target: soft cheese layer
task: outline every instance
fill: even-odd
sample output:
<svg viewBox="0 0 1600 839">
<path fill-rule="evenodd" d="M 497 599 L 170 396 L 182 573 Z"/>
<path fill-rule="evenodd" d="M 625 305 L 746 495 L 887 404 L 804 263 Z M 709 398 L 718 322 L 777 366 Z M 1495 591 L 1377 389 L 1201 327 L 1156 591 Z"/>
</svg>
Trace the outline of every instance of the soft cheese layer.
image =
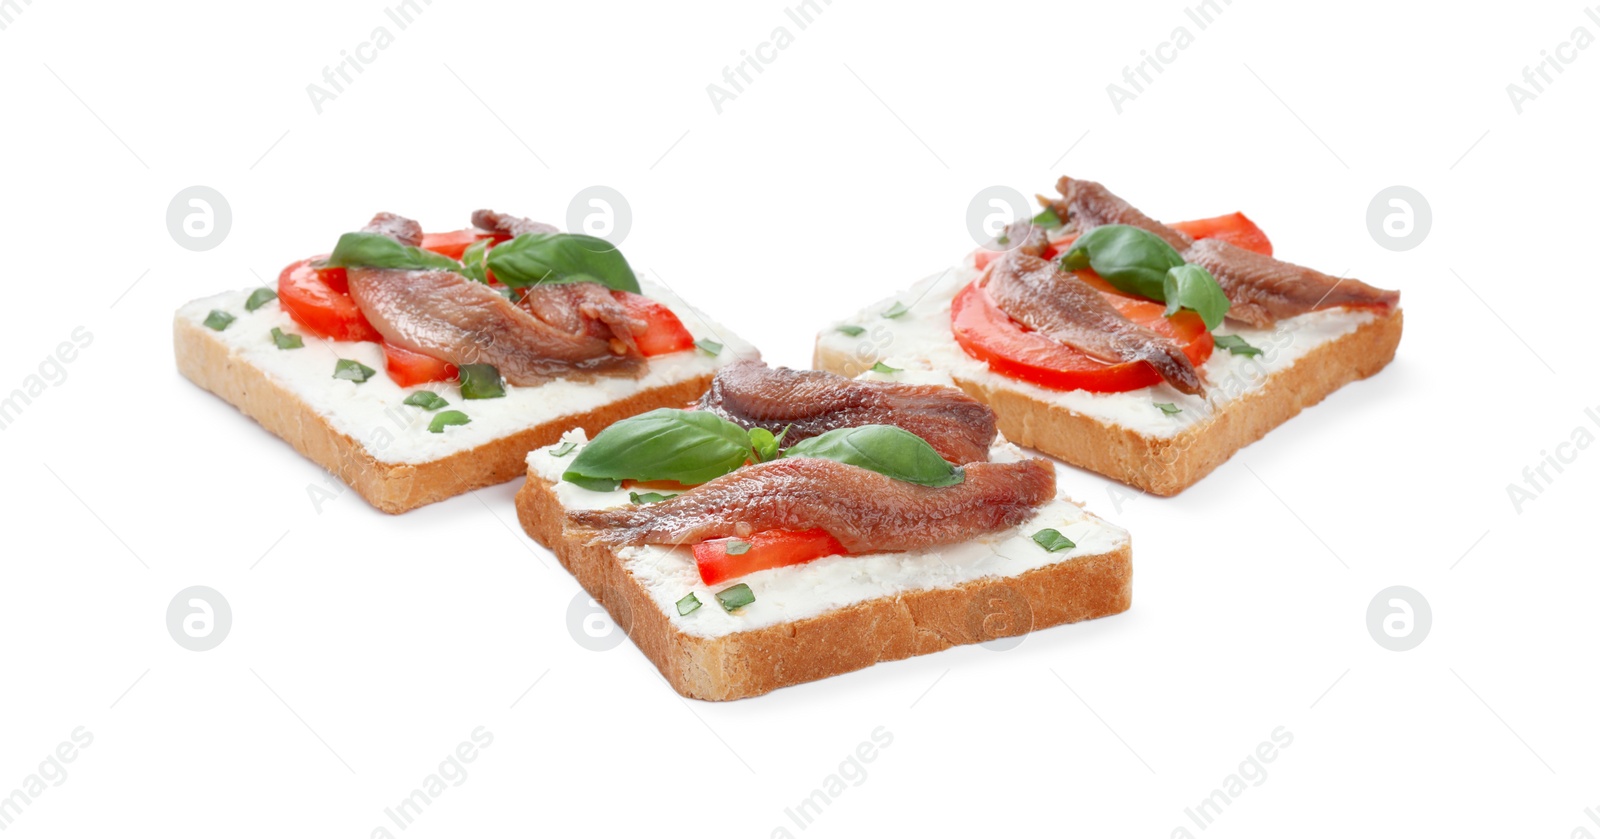
<svg viewBox="0 0 1600 839">
<path fill-rule="evenodd" d="M 1152 437 L 1169 438 L 1211 417 L 1220 407 L 1264 385 L 1269 375 L 1288 368 L 1317 347 L 1350 333 L 1377 317 L 1369 311 L 1338 309 L 1310 313 L 1281 321 L 1273 328 L 1257 329 L 1229 320 L 1214 333 L 1237 335 L 1263 352 L 1258 356 L 1236 355 L 1219 347 L 1200 369 L 1207 386 L 1204 395 L 1185 395 L 1166 383 L 1121 393 L 1053 390 L 996 373 L 961 349 L 951 330 L 951 302 L 956 293 L 981 275 L 969 260 L 965 264 L 919 282 L 909 290 L 861 310 L 852 319 L 829 325 L 819 335 L 819 346 L 834 354 L 847 355 L 865 368 L 878 361 L 897 368 L 929 368 L 946 371 L 955 379 L 1011 391 Z M 890 319 L 881 316 L 898 302 L 910 308 L 906 313 Z M 861 326 L 865 331 L 854 337 L 838 330 L 843 325 Z M 1182 410 L 1170 415 L 1156 407 L 1157 403 L 1170 404 Z"/>
<path fill-rule="evenodd" d="M 828 557 L 796 566 L 765 570 L 714 586 L 702 584 L 689 547 L 641 546 L 617 549 L 629 572 L 644 586 L 659 609 L 684 633 L 702 637 L 714 637 L 813 617 L 860 602 L 922 590 L 945 588 L 980 579 L 1014 576 L 1031 570 L 1117 550 L 1129 541 L 1127 532 L 1090 514 L 1064 495 L 1045 505 L 1024 525 L 962 544 L 918 552 L 870 554 Z M 528 455 L 529 472 L 553 483 L 560 503 L 567 509 L 598 509 L 631 503 L 627 489 L 600 493 L 560 481 L 560 476 L 588 440 L 582 428 L 566 433 L 565 438 L 579 446 L 559 459 L 547 447 Z M 741 582 L 749 585 L 757 600 L 733 613 L 724 611 L 714 593 Z M 1077 544 L 1075 548 L 1049 553 L 1032 540 L 1033 533 L 1052 527 Z M 1014 461 L 1027 456 L 1015 446 L 1001 442 L 991 452 L 993 461 Z M 678 616 L 676 602 L 693 592 L 703 606 L 688 615 Z"/>
<path fill-rule="evenodd" d="M 311 336 L 273 300 L 249 313 L 244 304 L 253 288 L 228 292 L 189 302 L 176 315 L 200 325 L 214 308 L 237 318 L 215 336 L 227 344 L 236 358 L 267 373 L 331 423 L 334 428 L 356 440 L 378 460 L 386 463 L 409 464 L 433 461 L 558 418 L 585 413 L 644 390 L 680 383 L 709 373 L 736 358 L 757 356 L 756 349 L 717 323 L 708 320 L 665 288 L 643 281 L 643 293 L 671 308 L 697 340 L 706 339 L 725 345 L 716 357 L 697 349 L 650 358 L 645 375 L 640 379 L 602 377 L 583 382 L 559 380 L 532 387 L 506 386 L 505 398 L 464 400 L 453 381 L 402 389 L 387 376 L 382 349 L 376 343 L 327 341 Z M 451 404 L 446 408 L 464 411 L 471 419 L 471 424 L 447 427 L 439 434 L 427 430 L 434 412 L 402 404 L 408 395 L 424 389 L 436 392 Z M 362 384 L 333 377 L 335 363 L 339 358 L 355 360 L 378 372 Z M 303 348 L 280 350 L 271 338 L 272 327 L 303 336 Z"/>
</svg>

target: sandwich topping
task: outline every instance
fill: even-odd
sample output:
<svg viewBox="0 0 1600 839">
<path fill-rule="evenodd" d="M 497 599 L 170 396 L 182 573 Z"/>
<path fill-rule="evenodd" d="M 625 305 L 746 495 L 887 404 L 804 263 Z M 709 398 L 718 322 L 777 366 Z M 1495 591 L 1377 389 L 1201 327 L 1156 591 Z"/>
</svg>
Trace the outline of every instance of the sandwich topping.
<svg viewBox="0 0 1600 839">
<path fill-rule="evenodd" d="M 775 434 L 783 432 L 789 445 L 841 428 L 875 424 L 894 425 L 922 438 L 950 463 L 960 465 L 986 459 L 998 433 L 994 411 L 957 389 L 943 386 L 861 381 L 822 371 L 799 371 L 784 367 L 772 368 L 757 360 L 736 362 L 720 369 L 698 407 L 746 429 L 763 428 Z"/>
</svg>

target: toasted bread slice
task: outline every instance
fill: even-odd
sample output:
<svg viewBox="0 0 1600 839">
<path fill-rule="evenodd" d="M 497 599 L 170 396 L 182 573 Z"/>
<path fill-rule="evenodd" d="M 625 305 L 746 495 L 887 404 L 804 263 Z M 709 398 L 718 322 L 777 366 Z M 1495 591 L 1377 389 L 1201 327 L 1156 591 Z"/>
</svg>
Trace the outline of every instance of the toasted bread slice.
<svg viewBox="0 0 1600 839">
<path fill-rule="evenodd" d="M 558 456 L 548 447 L 529 453 L 527 481 L 515 499 L 520 521 L 532 538 L 549 548 L 682 696 L 708 700 L 734 700 L 895 660 L 1126 611 L 1131 601 L 1131 542 L 1127 532 L 1088 513 L 1064 495 L 1041 508 L 1030 523 L 971 542 L 918 552 L 826 557 L 801 565 L 762 571 L 711 587 L 701 582 L 690 547 L 648 546 L 615 548 L 591 543 L 592 532 L 568 525 L 567 510 L 629 504 L 628 491 L 593 492 L 558 479 L 576 452 Z M 731 613 L 723 609 L 714 594 L 740 582 L 753 590 L 756 601 Z M 1030 538 L 1042 528 L 1055 528 L 1077 545 L 1052 554 Z M 1001 442 L 992 452 L 997 460 L 1021 458 L 1020 449 Z M 692 592 L 702 605 L 681 616 L 676 603 Z M 565 437 L 580 447 L 588 438 L 579 428 Z"/>
<path fill-rule="evenodd" d="M 597 429 L 646 410 L 687 404 L 704 392 L 717 368 L 739 357 L 757 357 L 756 350 L 719 325 L 705 319 L 664 288 L 648 285 L 644 292 L 673 309 L 693 335 L 724 345 L 714 356 L 698 348 L 651 358 L 644 377 L 552 382 L 535 387 L 507 387 L 505 398 L 466 401 L 453 381 L 403 389 L 387 376 L 382 348 L 371 342 L 330 342 L 311 337 L 272 300 L 252 312 L 245 309 L 249 289 L 192 301 L 177 311 L 173 326 L 178 370 L 190 380 L 224 399 L 350 486 L 380 511 L 400 513 L 482 487 L 512 480 L 524 473 L 527 452 L 555 441 L 564 431 L 576 426 Z M 469 416 L 471 423 L 430 432 L 429 425 L 436 412 L 403 403 L 408 394 L 429 389 Z M 376 372 L 363 383 L 333 378 L 338 359 L 358 361 Z M 279 349 L 270 332 L 274 327 L 304 339 L 300 349 Z M 234 317 L 221 331 L 204 325 L 212 309 Z"/>
<path fill-rule="evenodd" d="M 950 323 L 951 298 L 981 273 L 970 262 L 923 281 L 906 292 L 869 307 L 819 332 L 814 351 L 814 367 L 852 377 L 882 361 L 890 368 L 925 368 L 945 372 L 963 389 L 995 410 L 1000 430 L 1008 439 L 1154 494 L 1170 497 L 1195 483 L 1248 444 L 1346 384 L 1373 375 L 1393 360 L 1402 332 L 1402 311 L 1328 310 L 1286 319 L 1273 328 L 1255 329 L 1229 320 L 1216 333 L 1241 336 L 1259 355 L 1237 354 L 1219 347 L 1200 369 L 1207 383 L 1205 395 L 1187 396 L 1166 383 L 1123 393 L 1058 391 L 1001 375 L 965 352 L 955 340 Z"/>
</svg>

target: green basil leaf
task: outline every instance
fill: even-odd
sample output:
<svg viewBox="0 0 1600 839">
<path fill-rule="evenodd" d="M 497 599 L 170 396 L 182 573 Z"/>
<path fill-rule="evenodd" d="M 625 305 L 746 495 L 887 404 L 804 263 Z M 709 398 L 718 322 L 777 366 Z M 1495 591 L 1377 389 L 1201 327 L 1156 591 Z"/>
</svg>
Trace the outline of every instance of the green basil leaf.
<svg viewBox="0 0 1600 839">
<path fill-rule="evenodd" d="M 479 283 L 487 283 L 487 272 L 485 262 L 486 254 L 492 241 L 491 239 L 486 238 L 475 241 L 466 248 L 461 259 L 463 275 Z"/>
<path fill-rule="evenodd" d="M 725 553 L 731 556 L 742 555 L 746 553 L 752 548 L 752 544 L 738 539 L 732 539 L 725 543 L 724 548 Z"/>
<path fill-rule="evenodd" d="M 695 342 L 695 346 L 700 350 L 712 356 L 719 355 L 723 348 L 723 344 L 707 339 L 702 339 Z"/>
<path fill-rule="evenodd" d="M 357 383 L 363 383 L 375 375 L 376 371 L 372 368 L 353 360 L 340 358 L 336 362 L 333 378 L 347 380 Z"/>
<path fill-rule="evenodd" d="M 692 592 L 676 602 L 677 611 L 680 616 L 685 616 L 695 611 L 700 608 L 702 604 L 694 593 Z"/>
<path fill-rule="evenodd" d="M 503 398 L 506 394 L 503 378 L 496 368 L 489 364 L 466 364 L 458 366 L 458 381 L 463 399 Z"/>
<path fill-rule="evenodd" d="M 1077 239 L 1061 260 L 1062 267 L 1069 271 L 1089 267 L 1115 287 L 1123 291 L 1162 302 L 1164 283 L 1170 269 L 1184 265 L 1182 257 L 1160 237 L 1142 229 L 1125 225 L 1106 225 L 1092 230 Z"/>
<path fill-rule="evenodd" d="M 1199 265 L 1185 264 L 1169 269 L 1163 283 L 1163 298 L 1167 304 L 1166 315 L 1170 316 L 1177 313 L 1180 308 L 1186 308 L 1199 313 L 1208 331 L 1221 325 L 1231 305 L 1227 296 L 1211 273 Z"/>
<path fill-rule="evenodd" d="M 748 430 L 749 440 L 759 462 L 766 462 L 778 457 L 780 438 L 773 435 L 769 430 L 759 427 L 754 427 Z"/>
<path fill-rule="evenodd" d="M 1075 543 L 1063 535 L 1058 530 L 1051 528 L 1047 528 L 1039 531 L 1031 538 L 1048 552 L 1053 553 L 1063 550 L 1071 549 L 1076 547 Z"/>
<path fill-rule="evenodd" d="M 618 249 L 606 240 L 583 234 L 555 233 L 531 233 L 522 235 L 489 249 L 485 263 L 500 282 L 513 287 L 524 287 L 542 283 L 570 283 L 592 281 L 616 290 L 638 293 L 640 288 L 632 270 Z"/>
<path fill-rule="evenodd" d="M 563 480 L 585 489 L 598 492 L 608 492 L 615 491 L 620 485 L 620 481 L 614 479 L 592 478 L 572 475 L 570 472 L 563 475 Z"/>
<path fill-rule="evenodd" d="M 564 441 L 558 445 L 548 450 L 549 454 L 554 457 L 559 458 L 567 456 L 576 448 L 576 444 L 570 441 Z"/>
<path fill-rule="evenodd" d="M 665 494 L 654 492 L 647 492 L 643 493 L 633 492 L 629 493 L 630 502 L 634 504 L 641 504 L 654 503 L 666 500 L 674 497 L 678 494 Z"/>
<path fill-rule="evenodd" d="M 406 245 L 386 236 L 368 232 L 344 233 L 325 264 L 332 267 L 368 267 L 407 270 L 439 269 L 460 273 L 463 269 L 461 264 L 451 258 L 415 247 Z"/>
<path fill-rule="evenodd" d="M 564 480 L 582 485 L 578 479 L 601 479 L 615 482 L 624 479 L 646 481 L 669 480 L 691 485 L 703 483 L 733 471 L 752 458 L 751 441 L 745 429 L 710 412 L 663 408 L 616 422 L 597 435 L 578 455 L 563 476 Z"/>
<path fill-rule="evenodd" d="M 1181 413 L 1182 409 L 1176 406 L 1172 403 L 1153 403 L 1153 405 L 1167 415 L 1174 415 Z"/>
<path fill-rule="evenodd" d="M 866 425 L 836 429 L 802 441 L 786 450 L 785 456 L 819 457 L 868 469 L 895 479 L 932 487 L 942 487 L 961 483 L 964 479 L 963 471 L 947 462 L 923 438 L 895 426 L 883 425 Z"/>
<path fill-rule="evenodd" d="M 275 345 L 281 350 L 285 350 L 303 348 L 303 337 L 297 334 L 285 333 L 278 327 L 273 327 L 270 333 Z"/>
<path fill-rule="evenodd" d="M 432 433 L 443 433 L 444 428 L 448 426 L 459 426 L 469 424 L 472 420 L 464 413 L 457 410 L 442 411 L 435 415 L 429 425 L 428 430 Z"/>
<path fill-rule="evenodd" d="M 446 406 L 448 402 L 436 393 L 426 390 L 422 390 L 409 395 L 402 404 L 419 407 L 429 411 L 434 411 Z"/>
<path fill-rule="evenodd" d="M 1032 218 L 1032 223 L 1036 226 L 1046 229 L 1056 229 L 1062 226 L 1062 222 L 1055 211 L 1053 207 L 1046 207 Z"/>
<path fill-rule="evenodd" d="M 254 290 L 248 298 L 245 304 L 246 311 L 253 312 L 266 303 L 277 298 L 277 294 L 272 289 L 263 287 Z"/>
<path fill-rule="evenodd" d="M 876 361 L 869 370 L 881 374 L 891 374 L 901 372 L 903 368 L 894 368 L 880 361 Z"/>
<path fill-rule="evenodd" d="M 714 594 L 725 611 L 731 612 L 756 601 L 753 592 L 747 584 L 741 583 Z"/>
<path fill-rule="evenodd" d="M 881 316 L 888 319 L 892 319 L 900 317 L 909 312 L 909 307 L 902 302 L 896 301 L 893 305 L 880 314 Z"/>
<path fill-rule="evenodd" d="M 839 332 L 851 337 L 857 337 L 865 332 L 865 328 L 861 326 L 848 324 L 839 326 L 835 330 Z"/>
<path fill-rule="evenodd" d="M 225 329 L 235 320 L 234 316 L 222 310 L 216 309 L 212 309 L 204 320 L 203 325 L 216 331 L 221 331 Z"/>
<path fill-rule="evenodd" d="M 1247 356 L 1258 356 L 1262 354 L 1262 350 L 1249 344 L 1241 337 L 1237 335 L 1213 335 L 1214 342 L 1217 347 L 1228 350 L 1231 354 Z"/>
</svg>

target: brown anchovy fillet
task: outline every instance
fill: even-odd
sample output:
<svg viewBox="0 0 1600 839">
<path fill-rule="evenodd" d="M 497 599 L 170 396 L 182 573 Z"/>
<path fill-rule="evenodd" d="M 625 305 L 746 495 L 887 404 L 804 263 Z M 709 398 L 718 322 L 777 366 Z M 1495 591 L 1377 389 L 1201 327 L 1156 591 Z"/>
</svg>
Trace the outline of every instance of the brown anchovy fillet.
<svg viewBox="0 0 1600 839">
<path fill-rule="evenodd" d="M 595 530 L 594 543 L 684 545 L 727 536 L 745 537 L 762 530 L 824 528 L 852 553 L 915 550 L 935 545 L 957 543 L 1022 524 L 1055 495 L 1055 470 L 1041 458 L 1008 463 L 975 463 L 965 466 L 963 483 L 937 489 L 901 481 L 866 469 L 825 459 L 794 457 L 748 466 L 665 501 L 600 510 L 569 511 L 568 518 L 574 525 Z"/>
<path fill-rule="evenodd" d="M 471 218 L 473 225 L 482 230 L 512 237 L 526 233 L 558 233 L 559 229 L 551 225 L 485 209 L 473 211 Z"/>
<path fill-rule="evenodd" d="M 1376 288 L 1358 280 L 1338 278 L 1213 239 L 1194 240 L 1186 234 L 1153 220 L 1096 182 L 1061 177 L 1056 186 L 1063 198 L 1050 204 L 1064 221 L 1070 221 L 1080 235 L 1105 224 L 1124 224 L 1144 229 L 1162 238 L 1189 262 L 1206 268 L 1215 277 L 1232 304 L 1228 317 L 1259 327 L 1271 326 L 1281 319 L 1319 310 L 1341 307 L 1390 309 L 1399 304 L 1400 292 Z"/>
<path fill-rule="evenodd" d="M 612 352 L 638 355 L 637 337 L 648 328 L 648 324 L 632 317 L 624 306 L 613 297 L 611 290 L 595 282 L 581 282 L 538 285 L 524 289 L 517 303 L 540 320 L 567 334 L 581 334 L 611 342 Z"/>
<path fill-rule="evenodd" d="M 349 292 L 368 320 L 389 343 L 457 364 L 485 363 L 494 365 L 508 382 L 517 385 L 536 385 L 552 379 L 594 374 L 638 376 L 645 370 L 642 357 L 616 353 L 612 340 L 584 331 L 574 333 L 551 325 L 508 301 L 495 290 L 453 272 L 438 270 L 414 271 L 366 268 L 348 269 Z"/>
<path fill-rule="evenodd" d="M 1185 394 L 1200 394 L 1204 388 L 1195 366 L 1175 342 L 1131 321 L 1114 308 L 1097 289 L 1070 273 L 1060 270 L 1055 263 L 1033 256 L 1012 253 L 994 265 L 985 289 L 1001 310 L 1028 327 L 1098 359 L 1109 362 L 1143 361 L 1151 365 L 1169 383 Z"/>
<path fill-rule="evenodd" d="M 840 428 L 874 424 L 893 425 L 924 438 L 944 459 L 957 465 L 986 460 L 997 433 L 995 412 L 953 387 L 858 381 L 823 371 L 797 371 L 785 367 L 771 368 L 761 361 L 748 360 L 732 363 L 719 370 L 699 406 L 745 428 L 762 427 L 776 434 L 788 429 L 783 442 L 787 445 Z"/>
<path fill-rule="evenodd" d="M 394 239 L 402 244 L 414 247 L 421 245 L 423 234 L 421 225 L 414 220 L 387 212 L 378 212 L 363 229 L 363 232 L 375 233 Z"/>
</svg>

